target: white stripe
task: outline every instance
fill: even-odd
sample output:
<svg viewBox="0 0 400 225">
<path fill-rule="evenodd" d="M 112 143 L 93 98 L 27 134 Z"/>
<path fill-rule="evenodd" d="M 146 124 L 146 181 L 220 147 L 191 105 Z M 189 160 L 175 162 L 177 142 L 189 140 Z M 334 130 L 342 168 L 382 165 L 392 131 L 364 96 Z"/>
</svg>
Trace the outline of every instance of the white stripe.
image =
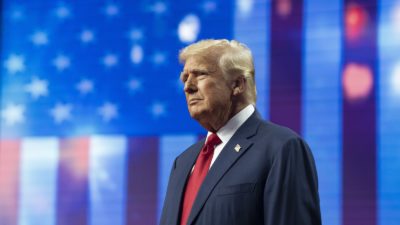
<svg viewBox="0 0 400 225">
<path fill-rule="evenodd" d="M 96 136 L 91 138 L 90 143 L 89 180 L 90 203 L 89 216 L 89 225 L 125 225 L 126 193 L 127 145 L 127 139 L 121 136 Z"/>
<path fill-rule="evenodd" d="M 396 67 L 400 66 L 400 1 L 396 0 L 384 0 L 380 2 L 379 13 L 379 34 L 379 62 L 376 64 L 379 65 L 378 87 L 377 100 L 377 134 L 378 140 L 377 145 L 378 149 L 377 154 L 377 183 L 378 225 L 398 225 L 400 220 L 400 137 L 400 96 L 398 91 L 400 86 L 395 86 L 394 78 Z"/>
<path fill-rule="evenodd" d="M 43 225 L 54 225 L 56 222 L 56 206 L 57 184 L 57 174 L 59 154 L 58 143 L 56 138 L 48 137 L 50 138 L 29 138 L 23 139 L 22 143 L 20 167 L 20 190 L 19 213 L 19 225 L 34 225 L 38 224 Z"/>
<path fill-rule="evenodd" d="M 313 0 L 306 0 L 304 3 L 304 27 L 303 66 L 303 93 L 302 97 L 303 113 L 303 133 L 305 138 L 311 146 L 315 158 L 319 179 L 319 187 L 321 210 L 323 224 L 330 225 L 341 225 L 342 200 L 342 163 L 341 138 L 342 134 L 341 101 L 341 84 L 340 79 L 341 75 L 342 23 L 342 1 L 338 0 L 327 1 Z"/>
<path fill-rule="evenodd" d="M 198 136 L 192 135 L 182 135 L 180 136 L 162 136 L 160 141 L 159 162 L 159 167 L 158 171 L 159 175 L 158 200 L 158 221 L 159 221 L 165 196 L 167 189 L 168 181 L 172 165 L 176 157 L 180 154 L 187 148 L 193 144 L 197 141 Z"/>
<path fill-rule="evenodd" d="M 244 43 L 251 49 L 254 58 L 255 70 L 255 77 L 258 95 L 257 96 L 257 109 L 264 118 L 268 118 L 269 106 L 269 64 L 270 58 L 269 51 L 270 37 L 269 33 L 270 19 L 270 1 L 264 0 L 236 0 L 235 7 L 234 30 L 234 39 Z"/>
</svg>

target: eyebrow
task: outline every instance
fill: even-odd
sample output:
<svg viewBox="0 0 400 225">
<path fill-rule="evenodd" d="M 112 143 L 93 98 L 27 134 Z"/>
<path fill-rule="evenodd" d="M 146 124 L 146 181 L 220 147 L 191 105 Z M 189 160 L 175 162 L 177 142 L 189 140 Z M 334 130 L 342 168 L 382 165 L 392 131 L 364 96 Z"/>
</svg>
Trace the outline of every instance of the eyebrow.
<svg viewBox="0 0 400 225">
<path fill-rule="evenodd" d="M 188 72 L 194 74 L 209 73 L 210 73 L 210 70 L 206 69 L 192 69 L 188 71 L 182 71 L 180 74 L 180 78 L 183 82 L 185 76 L 189 75 L 188 74 Z"/>
</svg>

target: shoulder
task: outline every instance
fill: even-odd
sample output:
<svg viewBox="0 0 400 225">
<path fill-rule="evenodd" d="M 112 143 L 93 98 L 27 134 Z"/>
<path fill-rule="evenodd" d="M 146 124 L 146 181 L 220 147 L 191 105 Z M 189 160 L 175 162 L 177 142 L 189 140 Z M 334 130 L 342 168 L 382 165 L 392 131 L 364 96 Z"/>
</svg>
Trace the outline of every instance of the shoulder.
<svg viewBox="0 0 400 225">
<path fill-rule="evenodd" d="M 281 143 L 283 144 L 291 140 L 296 139 L 301 139 L 301 137 L 294 131 L 287 127 L 276 124 L 272 122 L 262 120 L 259 127 L 258 134 L 272 141 Z"/>
<path fill-rule="evenodd" d="M 310 150 L 308 145 L 301 136 L 294 131 L 289 128 L 267 121 L 262 121 L 259 126 L 257 134 L 254 140 L 260 148 L 265 149 L 275 158 L 276 157 L 283 156 L 289 154 L 303 154 L 301 153 L 311 154 L 311 150 Z"/>
</svg>

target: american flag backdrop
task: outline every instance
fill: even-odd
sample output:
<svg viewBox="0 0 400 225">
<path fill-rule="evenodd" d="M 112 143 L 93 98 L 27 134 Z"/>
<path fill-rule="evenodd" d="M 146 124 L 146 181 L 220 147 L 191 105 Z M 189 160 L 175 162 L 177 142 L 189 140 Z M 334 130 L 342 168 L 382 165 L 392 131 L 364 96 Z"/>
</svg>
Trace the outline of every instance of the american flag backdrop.
<svg viewBox="0 0 400 225">
<path fill-rule="evenodd" d="M 255 60 L 258 97 L 257 108 L 265 118 L 290 127 L 302 135 L 312 147 L 318 169 L 323 225 L 400 225 L 400 0 L 394 0 L 188 0 L 112 0 L 52 1 L 2 0 L 1 22 L 0 137 L 0 225 L 137 225 L 153 225 L 158 223 L 171 165 L 176 156 L 206 133 L 188 114 L 179 77 L 182 67 L 178 62 L 178 51 L 189 43 L 206 38 L 236 39 L 248 45 L 252 50 Z"/>
</svg>

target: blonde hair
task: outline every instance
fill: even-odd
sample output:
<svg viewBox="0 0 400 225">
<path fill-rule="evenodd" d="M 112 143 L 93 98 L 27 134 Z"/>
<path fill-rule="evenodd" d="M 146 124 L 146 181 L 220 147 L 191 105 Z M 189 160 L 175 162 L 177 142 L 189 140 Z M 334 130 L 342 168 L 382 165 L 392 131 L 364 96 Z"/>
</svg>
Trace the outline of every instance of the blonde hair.
<svg viewBox="0 0 400 225">
<path fill-rule="evenodd" d="M 242 75 L 246 79 L 247 89 L 246 87 L 245 97 L 250 103 L 255 104 L 256 100 L 256 95 L 255 74 L 252 54 L 249 48 L 245 45 L 237 41 L 233 40 L 230 41 L 225 39 L 216 40 L 212 39 L 208 39 L 199 41 L 184 48 L 180 51 L 179 58 L 180 62 L 184 64 L 190 57 L 197 56 L 203 56 L 209 58 L 216 59 L 217 64 L 225 76 Z"/>
</svg>

